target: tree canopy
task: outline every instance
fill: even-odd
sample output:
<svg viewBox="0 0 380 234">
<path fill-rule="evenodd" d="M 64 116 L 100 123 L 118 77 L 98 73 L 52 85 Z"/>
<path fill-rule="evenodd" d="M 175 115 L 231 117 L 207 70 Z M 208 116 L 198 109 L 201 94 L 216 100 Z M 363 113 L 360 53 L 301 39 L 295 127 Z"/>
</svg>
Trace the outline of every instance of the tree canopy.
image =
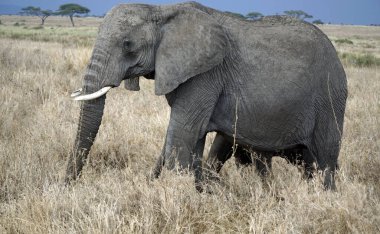
<svg viewBox="0 0 380 234">
<path fill-rule="evenodd" d="M 248 19 L 255 20 L 255 19 L 259 19 L 263 17 L 263 14 L 262 14 L 258 12 L 252 12 L 248 13 L 245 17 Z"/>
<path fill-rule="evenodd" d="M 239 18 L 245 19 L 245 16 L 239 13 L 227 11 L 223 12 L 225 13 L 232 16 Z"/>
<path fill-rule="evenodd" d="M 264 15 L 258 12 L 251 12 L 244 16 L 244 15 L 239 13 L 227 11 L 223 12 L 227 14 L 228 14 L 228 15 L 242 19 L 248 19 L 253 20 L 262 18 Z"/>
<path fill-rule="evenodd" d="M 74 21 L 73 19 L 74 15 L 86 14 L 90 12 L 90 10 L 89 9 L 78 4 L 70 3 L 66 4 L 61 5 L 57 11 L 57 14 L 62 15 L 69 16 L 73 27 L 76 25 L 74 25 Z"/>
<path fill-rule="evenodd" d="M 54 13 L 50 10 L 42 10 L 41 8 L 32 6 L 27 6 L 29 7 L 22 8 L 20 13 L 24 15 L 37 16 L 41 19 L 41 25 L 44 25 L 45 19 Z"/>
<path fill-rule="evenodd" d="M 315 20 L 311 23 L 316 24 L 324 24 L 324 22 L 319 19 Z"/>
<path fill-rule="evenodd" d="M 290 10 L 288 11 L 284 11 L 285 14 L 296 18 L 299 19 L 303 20 L 308 18 L 312 18 L 314 17 L 301 10 Z"/>
</svg>

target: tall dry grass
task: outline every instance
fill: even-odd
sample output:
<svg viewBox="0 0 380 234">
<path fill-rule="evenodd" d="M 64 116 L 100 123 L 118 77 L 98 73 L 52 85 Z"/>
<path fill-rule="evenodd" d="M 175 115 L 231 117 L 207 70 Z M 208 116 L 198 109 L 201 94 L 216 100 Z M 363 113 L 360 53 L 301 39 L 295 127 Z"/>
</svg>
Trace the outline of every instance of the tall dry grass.
<svg viewBox="0 0 380 234">
<path fill-rule="evenodd" d="M 164 98 L 155 96 L 152 81 L 143 81 L 141 92 L 130 92 L 120 88 L 114 89 L 108 94 L 104 118 L 97 138 L 89 157 L 89 161 L 80 180 L 69 188 L 62 185 L 67 158 L 70 153 L 76 132 L 79 104 L 69 98 L 70 92 L 80 86 L 83 72 L 92 50 L 90 46 L 50 41 L 30 41 L 27 36 L 21 40 L 2 37 L 0 44 L 0 233 L 155 233 L 200 232 L 217 233 L 222 232 L 293 233 L 348 233 L 380 233 L 380 93 L 380 78 L 379 67 L 374 66 L 363 68 L 345 64 L 348 80 L 349 90 L 342 148 L 339 159 L 340 170 L 337 176 L 337 193 L 322 190 L 319 176 L 309 183 L 303 180 L 297 168 L 280 159 L 274 160 L 273 178 L 269 183 L 269 192 L 252 168 L 237 169 L 231 159 L 223 169 L 221 175 L 222 183 L 212 185 L 213 194 L 200 194 L 195 191 L 192 176 L 165 171 L 159 179 L 150 182 L 148 176 L 161 149 L 168 121 L 169 109 Z M 213 137 L 209 137 L 206 152 Z M 346 27 L 340 27 L 336 30 L 344 31 Z"/>
</svg>

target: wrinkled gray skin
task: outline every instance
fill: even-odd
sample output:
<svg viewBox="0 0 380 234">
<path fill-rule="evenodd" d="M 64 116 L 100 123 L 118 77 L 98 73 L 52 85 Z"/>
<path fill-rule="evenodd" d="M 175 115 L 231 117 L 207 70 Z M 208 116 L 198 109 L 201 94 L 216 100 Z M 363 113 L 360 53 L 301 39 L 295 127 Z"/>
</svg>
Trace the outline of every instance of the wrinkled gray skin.
<svg viewBox="0 0 380 234">
<path fill-rule="evenodd" d="M 209 169 L 218 171 L 228 157 L 233 141 L 242 148 L 255 150 L 264 160 L 257 166 L 265 174 L 275 151 L 287 152 L 290 159 L 293 151 L 302 149 L 302 160 L 306 166 L 316 163 L 319 169 L 325 171 L 325 188 L 335 188 L 334 177 L 340 145 L 347 91 L 345 73 L 334 48 L 327 37 L 317 28 L 310 24 L 287 17 L 275 16 L 256 21 L 245 21 L 193 2 L 174 5 L 160 6 L 133 4 L 124 4 L 114 7 L 106 16 L 101 26 L 87 71 L 84 76 L 83 89 L 85 94 L 93 93 L 106 86 L 118 87 L 124 79 L 128 90 L 139 90 L 137 77 L 142 76 L 155 80 L 155 94 L 165 95 L 171 110 L 170 121 L 163 149 L 154 172 L 157 177 L 163 165 L 171 170 L 177 162 L 180 168 L 188 168 L 194 171 L 197 188 L 201 190 L 202 174 L 202 157 L 206 133 L 214 131 L 218 133 L 207 162 Z M 94 100 L 82 102 L 75 149 L 68 163 L 66 181 L 70 182 L 79 175 L 99 128 L 103 113 L 106 94 Z"/>
</svg>

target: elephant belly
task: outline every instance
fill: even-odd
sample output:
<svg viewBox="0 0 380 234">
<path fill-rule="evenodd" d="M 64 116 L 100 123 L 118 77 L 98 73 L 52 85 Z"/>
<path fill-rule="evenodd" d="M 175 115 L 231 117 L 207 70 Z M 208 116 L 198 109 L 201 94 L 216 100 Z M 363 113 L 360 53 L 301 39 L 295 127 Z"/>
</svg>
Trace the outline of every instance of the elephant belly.
<svg viewBox="0 0 380 234">
<path fill-rule="evenodd" d="M 263 98 L 262 94 L 256 97 L 242 96 L 237 98 L 233 95 L 221 97 L 212 116 L 209 126 L 209 131 L 217 131 L 231 138 L 234 138 L 237 143 L 259 149 L 266 150 L 276 150 L 290 148 L 296 145 L 303 144 L 309 139 L 314 125 L 314 120 L 312 106 L 312 100 L 299 98 L 286 98 L 279 96 Z"/>
</svg>

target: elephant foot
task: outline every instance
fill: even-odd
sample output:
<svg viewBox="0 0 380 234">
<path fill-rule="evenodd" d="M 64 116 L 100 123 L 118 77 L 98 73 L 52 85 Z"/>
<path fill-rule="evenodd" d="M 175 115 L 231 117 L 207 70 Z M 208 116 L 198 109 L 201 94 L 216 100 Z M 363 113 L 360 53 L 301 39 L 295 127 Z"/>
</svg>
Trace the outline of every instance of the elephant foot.
<svg viewBox="0 0 380 234">
<path fill-rule="evenodd" d="M 214 190 L 212 184 L 208 183 L 210 182 L 205 182 L 203 183 L 196 183 L 195 186 L 196 190 L 200 193 L 213 194 L 214 194 Z"/>
<path fill-rule="evenodd" d="M 204 192 L 209 194 L 213 194 L 213 187 L 215 187 L 215 185 L 219 185 L 221 184 L 221 180 L 219 174 L 214 171 L 207 170 L 203 169 L 203 173 L 202 180 L 200 180 L 195 182 L 196 188 L 198 192 Z"/>
<path fill-rule="evenodd" d="M 203 193 L 204 191 L 204 186 L 200 183 L 196 183 L 195 186 L 196 190 L 200 193 Z"/>
<path fill-rule="evenodd" d="M 152 181 L 156 179 L 158 179 L 161 174 L 161 170 L 156 170 L 158 169 L 154 168 L 149 175 L 150 180 Z"/>
<path fill-rule="evenodd" d="M 67 186 L 71 186 L 73 183 L 74 182 L 77 180 L 80 175 L 81 174 L 78 174 L 74 172 L 68 170 L 66 173 L 64 181 L 64 184 L 67 188 Z"/>
<path fill-rule="evenodd" d="M 64 181 L 64 186 L 67 187 L 71 185 L 72 179 L 66 177 Z"/>
<path fill-rule="evenodd" d="M 66 174 L 66 176 L 63 183 L 65 187 L 70 187 L 72 186 L 77 182 L 78 176 L 67 176 Z"/>
<path fill-rule="evenodd" d="M 275 198 L 277 202 L 280 202 L 285 201 L 285 198 L 282 196 L 276 195 Z"/>
<path fill-rule="evenodd" d="M 323 185 L 325 190 L 335 191 L 337 190 L 335 182 L 335 170 L 332 170 L 328 168 L 324 173 L 324 180 Z"/>
</svg>

